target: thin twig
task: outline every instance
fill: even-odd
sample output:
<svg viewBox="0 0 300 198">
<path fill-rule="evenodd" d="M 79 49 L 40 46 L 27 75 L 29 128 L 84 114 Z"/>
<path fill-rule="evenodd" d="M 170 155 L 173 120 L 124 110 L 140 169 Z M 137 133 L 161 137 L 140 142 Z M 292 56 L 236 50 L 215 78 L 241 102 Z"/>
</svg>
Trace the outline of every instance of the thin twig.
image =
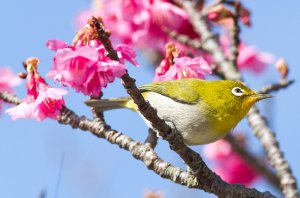
<svg viewBox="0 0 300 198">
<path fill-rule="evenodd" d="M 103 112 L 96 111 L 94 108 L 91 108 L 92 114 L 94 118 L 95 119 L 99 119 L 104 121 L 104 116 Z M 91 97 L 91 99 L 101 99 L 102 95 L 103 97 L 103 93 L 101 90 L 100 93 L 99 97 Z"/>
<path fill-rule="evenodd" d="M 239 53 L 240 37 L 239 39 L 240 31 L 239 21 L 240 15 L 241 4 L 238 0 L 235 2 L 233 15 L 232 19 L 233 21 L 233 25 L 230 33 L 231 37 L 231 42 L 230 53 L 231 63 L 236 69 L 237 67 L 237 62 Z"/>
<path fill-rule="evenodd" d="M 17 105 L 21 103 L 22 102 L 18 97 L 14 96 L 13 96 L 10 94 L 6 92 L 0 92 L 0 100 L 1 98 L 4 102 Z"/>
<path fill-rule="evenodd" d="M 282 89 L 284 89 L 288 87 L 294 83 L 296 81 L 292 80 L 288 80 L 290 81 L 280 81 L 279 83 L 273 84 L 268 85 L 264 87 L 257 91 L 257 93 L 267 94 L 268 93 L 281 90 Z"/>
<path fill-rule="evenodd" d="M 175 31 L 166 31 L 168 30 L 164 31 L 173 39 L 180 43 L 185 45 L 191 47 L 196 50 L 203 50 L 202 46 L 202 42 L 198 39 L 192 39 L 187 36 L 183 34 L 180 34 Z"/>
<path fill-rule="evenodd" d="M 148 133 L 148 135 L 146 139 L 144 144 L 147 146 L 148 146 L 153 149 L 155 149 L 156 146 L 158 141 L 158 138 L 155 131 L 153 129 L 149 128 Z"/>
<path fill-rule="evenodd" d="M 129 137 L 112 129 L 104 122 L 92 121 L 83 116 L 78 116 L 71 110 L 66 107 L 63 107 L 58 120 L 59 123 L 69 125 L 73 128 L 78 128 L 84 131 L 89 131 L 97 137 L 105 139 L 111 143 L 119 146 L 119 147 L 132 153 L 135 158 L 144 162 L 148 169 L 152 170 L 157 174 L 174 182 L 191 188 L 201 189 L 207 192 L 213 193 L 221 197 L 236 197 L 245 198 L 249 197 L 266 198 L 275 198 L 270 192 L 260 192 L 255 189 L 247 188 L 241 185 L 235 184 L 229 184 L 223 181 L 216 175 L 212 172 L 207 172 L 207 175 L 203 175 L 203 178 L 196 177 L 192 174 L 186 171 L 182 171 L 180 168 L 172 166 L 171 164 L 160 159 L 153 149 L 139 142 L 135 141 Z M 16 101 L 21 101 L 17 97 L 9 94 L 0 94 L 0 98 L 9 103 L 15 104 Z M 218 178 L 218 180 L 214 179 Z"/>
</svg>

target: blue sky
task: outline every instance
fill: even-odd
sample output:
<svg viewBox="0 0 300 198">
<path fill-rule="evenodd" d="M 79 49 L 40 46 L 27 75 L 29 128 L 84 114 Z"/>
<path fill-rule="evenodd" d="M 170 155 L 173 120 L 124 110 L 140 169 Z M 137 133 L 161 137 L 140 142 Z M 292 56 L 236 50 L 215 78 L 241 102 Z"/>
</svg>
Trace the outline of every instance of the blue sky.
<svg viewBox="0 0 300 198">
<path fill-rule="evenodd" d="M 141 197 L 144 191 L 149 190 L 163 191 L 166 197 L 211 197 L 201 191 L 188 189 L 161 178 L 150 171 L 140 162 L 134 159 L 128 152 L 121 150 L 116 146 L 110 144 L 104 140 L 98 139 L 88 133 L 72 129 L 68 126 L 60 125 L 55 121 L 49 120 L 40 123 L 32 120 L 24 120 L 12 121 L 9 116 L 2 114 L 0 124 L 0 197 L 38 197 L 41 191 L 46 191 L 46 197 L 57 197 L 61 198 L 70 197 L 76 198 L 87 197 Z M 300 17 L 298 1 L 267 1 L 247 1 L 246 5 L 253 11 L 252 19 L 253 27 L 249 29 L 243 29 L 242 34 L 247 43 L 256 45 L 260 49 L 271 52 L 276 56 L 286 58 L 291 68 L 290 79 L 295 79 L 296 83 L 288 89 L 274 94 L 272 101 L 271 122 L 286 158 L 289 162 L 296 177 L 300 179 L 299 152 L 300 147 L 298 127 L 300 107 L 299 102 L 299 94 L 300 86 L 297 81 L 300 73 L 299 64 L 299 37 L 300 33 L 299 22 Z M 57 0 L 47 1 L 28 0 L 26 1 L 5 1 L 1 3 L 0 12 L 0 23 L 1 27 L 0 40 L 0 66 L 9 66 L 16 72 L 22 71 L 21 62 L 30 56 L 40 57 L 41 62 L 38 69 L 44 76 L 50 69 L 53 53 L 45 47 L 45 42 L 49 39 L 61 39 L 70 43 L 74 35 L 75 30 L 73 22 L 75 16 L 80 10 L 89 6 L 89 0 L 61 1 Z M 111 111 L 106 114 L 106 120 L 114 128 L 140 141 L 145 140 L 147 128 L 139 116 L 127 110 Z M 271 65 L 267 72 L 259 77 L 246 73 L 245 78 L 252 88 L 256 89 L 266 83 L 277 81 L 279 77 Z M 147 66 L 146 61 L 140 58 L 142 65 L 139 69 L 129 66 L 129 71 L 132 76 L 136 77 L 138 85 L 149 83 L 153 77 L 152 70 Z M 81 103 L 87 98 L 70 90 L 66 100 L 67 105 L 78 113 L 90 116 L 89 109 Z M 170 161 L 176 165 L 183 167 L 183 163 L 173 152 L 169 151 L 168 146 L 165 142 L 160 141 L 157 150 L 163 159 Z M 118 80 L 104 91 L 105 97 L 125 96 L 125 93 Z M 262 152 L 260 145 L 256 139 L 252 137 L 251 146 L 255 152 Z M 273 190 L 265 182 L 260 182 L 255 186 L 261 190 Z M 15 89 L 19 97 L 25 97 L 24 84 Z M 251 136 L 245 121 L 236 128 L 246 131 Z M 62 160 L 62 172 L 60 177 L 59 172 Z M 201 146 L 193 148 L 200 152 Z"/>
</svg>

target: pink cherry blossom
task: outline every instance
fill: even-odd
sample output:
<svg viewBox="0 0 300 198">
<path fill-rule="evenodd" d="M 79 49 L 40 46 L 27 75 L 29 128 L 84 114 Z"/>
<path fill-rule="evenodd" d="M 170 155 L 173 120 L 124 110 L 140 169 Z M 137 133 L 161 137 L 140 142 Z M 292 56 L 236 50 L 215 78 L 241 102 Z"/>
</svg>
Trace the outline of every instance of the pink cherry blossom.
<svg viewBox="0 0 300 198">
<path fill-rule="evenodd" d="M 57 88 L 53 88 L 43 83 L 39 83 L 39 93 L 34 103 L 34 117 L 37 121 L 41 121 L 45 119 L 46 118 L 58 119 L 59 114 L 60 116 L 60 111 L 61 109 L 65 104 L 63 97 L 63 95 L 67 95 L 67 91 Z"/>
<path fill-rule="evenodd" d="M 272 63 L 274 59 L 272 54 L 265 52 L 260 52 L 253 46 L 247 46 L 246 44 L 242 43 L 241 43 L 239 47 L 239 54 L 237 62 L 238 67 L 241 69 L 246 69 L 251 71 L 257 74 L 261 73 L 265 70 L 266 66 Z"/>
<path fill-rule="evenodd" d="M 174 64 L 170 63 L 169 59 L 164 59 L 161 63 L 156 69 L 154 81 L 162 81 L 175 79 L 188 78 L 199 78 L 204 79 L 205 75 L 207 74 L 211 74 L 212 70 L 204 59 L 200 57 L 195 58 L 185 57 L 182 57 L 178 58 L 174 58 Z"/>
<path fill-rule="evenodd" d="M 85 83 L 92 78 L 96 70 L 96 65 L 100 57 L 99 53 L 95 48 L 88 46 L 77 47 L 77 48 L 70 46 L 66 46 L 62 48 L 58 48 L 54 58 L 53 65 L 51 71 L 47 75 L 47 77 L 52 77 L 56 80 L 61 82 L 65 86 L 74 88 L 77 91 L 83 91 L 85 87 Z M 52 43 L 61 43 L 61 41 L 48 41 L 47 44 Z"/>
<path fill-rule="evenodd" d="M 204 155 L 210 160 L 212 160 L 214 166 L 213 170 L 224 180 L 229 183 L 235 184 L 236 183 L 242 184 L 247 186 L 251 186 L 260 176 L 257 172 L 252 169 L 237 153 L 235 153 L 231 146 L 227 141 L 223 140 L 219 140 L 219 141 L 209 144 L 204 147 Z"/>
<path fill-rule="evenodd" d="M 35 75 L 31 72 L 32 73 L 27 74 L 26 83 L 27 96 L 26 97 L 20 104 L 14 107 L 7 109 L 6 111 L 12 118 L 14 120 L 21 118 L 34 118 L 34 102 L 38 94 L 36 87 L 37 85 L 34 76 Z"/>
<path fill-rule="evenodd" d="M 20 82 L 21 82 L 19 77 L 13 73 L 10 69 L 6 68 L 0 68 L 0 92 L 4 92 L 13 93 L 13 91 L 12 87 L 13 87 L 20 84 Z M 2 109 L 2 104 L 3 102 L 0 98 L 0 113 Z"/>
<path fill-rule="evenodd" d="M 126 60 L 135 66 L 139 66 L 139 64 L 136 59 L 136 52 L 131 48 L 127 45 L 123 44 L 117 44 L 115 48 L 118 53 L 118 57 L 119 57 L 122 64 L 124 64 L 124 60 Z"/>
<path fill-rule="evenodd" d="M 136 59 L 136 53 L 129 46 L 122 44 L 118 45 L 115 47 L 121 62 L 115 61 L 106 56 L 106 52 L 102 44 L 97 40 L 83 41 L 79 35 L 79 39 L 74 42 L 75 46 L 69 46 L 62 41 L 56 40 L 49 40 L 46 44 L 47 47 L 56 51 L 51 71 L 47 75 L 47 77 L 52 77 L 63 85 L 74 89 L 79 92 L 81 92 L 86 95 L 91 95 L 95 97 L 99 96 L 102 87 L 106 87 L 108 83 L 114 82 L 115 77 L 120 77 L 126 72 L 126 68 L 123 62 L 126 60 L 132 63 L 133 65 L 138 66 Z"/>
<path fill-rule="evenodd" d="M 61 109 L 65 103 L 63 97 L 67 93 L 65 90 L 48 86 L 44 80 L 36 70 L 36 67 L 39 61 L 35 58 L 31 58 L 26 61 L 27 66 L 27 70 L 28 74 L 27 73 L 26 83 L 27 95 L 25 99 L 18 105 L 9 109 L 5 112 L 8 113 L 12 118 L 14 120 L 21 118 L 25 118 L 36 119 L 37 121 L 41 121 L 47 118 L 57 119 Z"/>
<path fill-rule="evenodd" d="M 167 31 L 174 30 L 181 34 L 185 34 L 195 39 L 196 34 L 188 20 L 188 16 L 185 10 L 175 5 L 171 2 L 166 0 L 112 0 L 110 1 L 96 1 L 100 3 L 91 9 L 90 13 L 95 13 L 102 18 L 107 28 L 113 32 L 113 36 L 118 40 L 124 43 L 133 45 L 140 48 L 150 47 L 154 49 L 163 50 L 164 45 L 171 40 L 166 32 Z M 86 15 L 87 11 L 78 16 L 83 19 L 83 16 Z"/>
<path fill-rule="evenodd" d="M 242 70 L 248 70 L 255 73 L 256 74 L 262 73 L 265 69 L 267 65 L 271 64 L 274 60 L 274 56 L 272 54 L 265 52 L 261 52 L 253 46 L 249 46 L 247 45 L 242 41 L 241 40 L 239 47 L 238 46 L 239 54 L 237 61 L 237 66 Z M 230 57 L 230 44 L 229 37 L 224 35 L 220 37 L 220 43 L 227 57 Z"/>
<path fill-rule="evenodd" d="M 20 104 L 14 107 L 10 108 L 6 110 L 6 113 L 10 115 L 13 120 L 15 120 L 21 118 L 29 118 L 33 119 L 34 117 L 34 101 L 33 97 L 27 96 Z"/>
</svg>

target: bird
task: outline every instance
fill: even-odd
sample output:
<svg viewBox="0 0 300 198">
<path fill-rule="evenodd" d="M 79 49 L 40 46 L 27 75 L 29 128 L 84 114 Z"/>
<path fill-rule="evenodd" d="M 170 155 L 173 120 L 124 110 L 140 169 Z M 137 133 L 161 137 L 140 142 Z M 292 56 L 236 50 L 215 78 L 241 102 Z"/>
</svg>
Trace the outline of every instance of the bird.
<svg viewBox="0 0 300 198">
<path fill-rule="evenodd" d="M 243 83 L 239 81 L 227 80 L 206 80 L 191 78 L 185 78 L 181 79 L 156 82 L 139 87 L 141 94 L 157 111 L 157 115 L 170 126 L 172 130 L 180 134 L 187 145 L 201 145 L 213 142 L 223 138 L 244 118 L 254 104 L 260 100 L 272 97 L 268 94 L 257 93 L 249 88 Z M 152 128 L 151 123 L 140 114 L 137 106 L 134 102 L 131 97 L 119 97 L 121 98 L 97 99 L 91 99 L 84 102 L 91 107 L 97 112 L 101 112 L 114 109 L 126 108 L 139 113 L 144 119 L 147 125 Z"/>
</svg>

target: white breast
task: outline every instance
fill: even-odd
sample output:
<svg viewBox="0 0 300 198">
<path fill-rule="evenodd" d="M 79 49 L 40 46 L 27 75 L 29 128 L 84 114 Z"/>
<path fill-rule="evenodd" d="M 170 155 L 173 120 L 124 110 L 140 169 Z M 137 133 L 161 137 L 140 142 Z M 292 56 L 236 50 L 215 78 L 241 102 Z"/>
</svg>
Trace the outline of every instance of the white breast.
<svg viewBox="0 0 300 198">
<path fill-rule="evenodd" d="M 214 141 L 221 138 L 211 131 L 209 124 L 205 117 L 202 114 L 196 104 L 184 104 L 173 100 L 168 97 L 162 95 L 154 92 L 149 92 L 145 97 L 149 102 L 157 111 L 159 117 L 166 121 L 166 123 L 182 135 L 186 143 L 191 145 L 198 144 L 206 144 Z M 152 125 L 145 119 L 145 120 L 149 127 Z"/>
</svg>

